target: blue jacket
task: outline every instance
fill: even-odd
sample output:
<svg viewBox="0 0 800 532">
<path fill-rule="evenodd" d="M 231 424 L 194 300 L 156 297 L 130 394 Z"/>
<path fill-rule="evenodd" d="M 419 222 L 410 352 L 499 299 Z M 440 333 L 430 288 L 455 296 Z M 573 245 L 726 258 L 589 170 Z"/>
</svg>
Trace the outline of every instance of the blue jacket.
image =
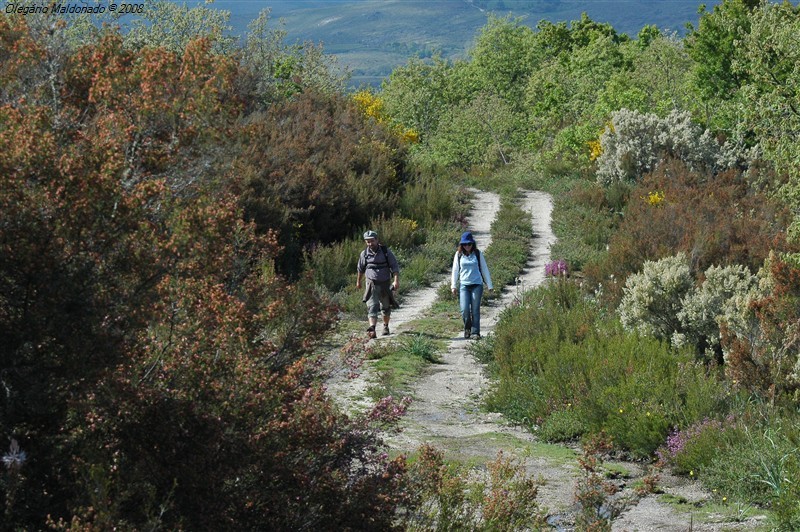
<svg viewBox="0 0 800 532">
<path fill-rule="evenodd" d="M 464 254 L 459 251 L 455 254 L 453 261 L 451 279 L 451 289 L 456 289 L 459 285 L 479 285 L 485 283 L 489 289 L 493 289 L 493 286 L 489 270 L 482 253 L 476 250 L 468 255 Z"/>
</svg>

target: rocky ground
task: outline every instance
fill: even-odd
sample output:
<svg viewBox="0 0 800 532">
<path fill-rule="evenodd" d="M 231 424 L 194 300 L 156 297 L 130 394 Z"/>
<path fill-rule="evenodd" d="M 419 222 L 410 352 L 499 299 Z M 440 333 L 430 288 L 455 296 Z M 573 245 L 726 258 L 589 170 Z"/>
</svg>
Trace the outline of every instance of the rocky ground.
<svg viewBox="0 0 800 532">
<path fill-rule="evenodd" d="M 551 524 L 558 530 L 573 530 L 575 510 L 574 493 L 579 474 L 576 449 L 540 443 L 533 433 L 511 424 L 500 414 L 485 411 L 480 400 L 490 384 L 482 366 L 467 350 L 472 341 L 461 338 L 460 324 L 456 321 L 453 328 L 453 336 L 440 364 L 433 364 L 412 388 L 413 402 L 402 422 L 402 432 L 386 437 L 390 447 L 400 452 L 412 452 L 424 443 L 430 443 L 445 452 L 446 458 L 468 460 L 480 463 L 493 459 L 500 450 L 523 458 L 528 472 L 542 480 L 538 503 L 548 509 Z M 764 517 L 724 507 L 715 515 L 705 503 L 712 497 L 697 483 L 662 472 L 658 484 L 661 492 L 640 497 L 614 522 L 613 530 L 624 531 L 699 531 L 752 530 L 764 527 Z M 555 240 L 550 224 L 552 200 L 549 195 L 539 192 L 525 192 L 520 201 L 524 209 L 531 214 L 533 226 L 528 264 L 514 286 L 503 288 L 502 296 L 482 308 L 482 335 L 491 334 L 502 310 L 527 290 L 544 282 L 544 265 L 550 258 L 550 246 Z M 344 372 L 335 373 L 329 383 L 330 394 L 349 409 L 365 409 L 372 403 L 365 395 L 375 377 L 368 364 L 357 379 L 344 378 Z M 486 249 L 491 242 L 489 229 L 501 203 L 495 194 L 474 190 L 475 198 L 468 222 L 480 249 Z M 403 332 L 412 320 L 419 318 L 436 300 L 436 286 L 417 291 L 404 298 L 402 307 L 392 315 L 393 332 Z M 610 480 L 620 486 L 622 496 L 633 496 L 633 487 L 646 473 L 644 465 L 636 462 L 608 461 L 605 466 L 618 477 Z"/>
</svg>

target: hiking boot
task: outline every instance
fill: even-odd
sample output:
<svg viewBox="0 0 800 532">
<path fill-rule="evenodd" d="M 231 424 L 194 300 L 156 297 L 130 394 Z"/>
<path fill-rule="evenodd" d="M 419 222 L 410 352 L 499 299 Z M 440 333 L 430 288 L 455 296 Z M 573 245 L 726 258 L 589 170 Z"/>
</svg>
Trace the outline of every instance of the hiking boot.
<svg viewBox="0 0 800 532">
<path fill-rule="evenodd" d="M 470 339 L 471 333 L 470 328 L 466 328 L 464 331 L 464 338 L 466 339 Z"/>
<path fill-rule="evenodd" d="M 474 340 L 480 340 L 482 337 L 480 333 L 475 333 L 471 335 L 471 339 Z"/>
<path fill-rule="evenodd" d="M 375 326 L 370 326 L 369 328 L 368 326 L 367 333 L 369 338 L 372 339 L 376 338 L 376 333 Z"/>
<path fill-rule="evenodd" d="M 388 324 L 386 325 L 384 325 L 383 332 L 383 336 L 386 336 L 390 334 L 390 332 Z"/>
</svg>

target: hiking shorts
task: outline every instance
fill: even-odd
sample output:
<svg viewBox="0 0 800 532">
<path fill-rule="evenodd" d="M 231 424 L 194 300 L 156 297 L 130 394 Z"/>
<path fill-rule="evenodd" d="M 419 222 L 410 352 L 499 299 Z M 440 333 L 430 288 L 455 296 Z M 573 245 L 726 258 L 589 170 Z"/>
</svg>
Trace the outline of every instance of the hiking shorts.
<svg viewBox="0 0 800 532">
<path fill-rule="evenodd" d="M 372 283 L 372 287 L 369 293 L 369 297 L 366 301 L 369 318 L 377 318 L 379 314 L 379 310 L 384 316 L 390 316 L 392 307 L 391 305 L 390 292 L 391 283 L 387 282 L 388 283 Z"/>
</svg>

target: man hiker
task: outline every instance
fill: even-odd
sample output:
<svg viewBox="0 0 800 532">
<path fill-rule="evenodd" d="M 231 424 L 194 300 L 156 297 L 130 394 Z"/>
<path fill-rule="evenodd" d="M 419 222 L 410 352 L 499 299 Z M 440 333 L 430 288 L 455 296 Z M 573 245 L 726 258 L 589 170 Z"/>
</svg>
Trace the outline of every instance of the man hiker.
<svg viewBox="0 0 800 532">
<path fill-rule="evenodd" d="M 369 338 L 375 338 L 379 309 L 383 318 L 383 336 L 390 335 L 389 324 L 392 308 L 399 308 L 392 292 L 399 289 L 399 265 L 393 253 L 384 245 L 379 242 L 377 232 L 370 230 L 365 232 L 363 236 L 366 246 L 360 255 L 357 266 L 357 278 L 356 287 L 360 289 L 362 285 L 362 278 L 366 276 L 366 287 L 362 300 L 367 304 L 369 326 L 367 330 Z"/>
</svg>

